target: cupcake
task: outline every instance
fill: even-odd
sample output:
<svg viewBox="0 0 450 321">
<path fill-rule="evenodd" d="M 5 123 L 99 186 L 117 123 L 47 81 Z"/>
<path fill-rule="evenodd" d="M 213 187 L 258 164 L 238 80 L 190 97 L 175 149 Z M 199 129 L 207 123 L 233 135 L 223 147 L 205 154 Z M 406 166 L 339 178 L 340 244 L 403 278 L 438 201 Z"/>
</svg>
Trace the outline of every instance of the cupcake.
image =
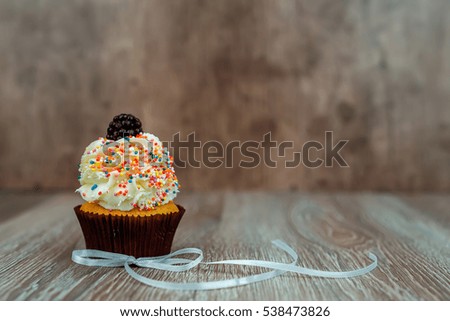
<svg viewBox="0 0 450 321">
<path fill-rule="evenodd" d="M 109 125 L 106 137 L 100 137 L 89 145 L 82 156 L 79 168 L 79 181 L 81 186 L 76 190 L 86 202 L 74 208 L 82 230 L 86 244 L 86 248 L 130 255 L 137 257 L 159 256 L 170 253 L 172 243 L 176 229 L 185 211 L 183 207 L 173 202 L 180 188 L 173 166 L 173 159 L 158 138 L 152 134 L 143 132 L 140 120 L 133 115 L 122 114 L 115 117 Z"/>
</svg>

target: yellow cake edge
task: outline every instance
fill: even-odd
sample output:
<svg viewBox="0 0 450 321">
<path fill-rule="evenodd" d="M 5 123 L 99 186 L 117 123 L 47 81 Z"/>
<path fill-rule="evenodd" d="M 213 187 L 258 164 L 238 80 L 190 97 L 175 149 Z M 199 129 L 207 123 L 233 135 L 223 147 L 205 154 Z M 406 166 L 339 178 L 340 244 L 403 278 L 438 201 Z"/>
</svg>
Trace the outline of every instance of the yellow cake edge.
<svg viewBox="0 0 450 321">
<path fill-rule="evenodd" d="M 84 212 L 87 212 L 100 215 L 125 216 L 149 216 L 161 214 L 166 215 L 173 213 L 179 212 L 177 205 L 171 200 L 168 204 L 161 205 L 154 209 L 148 210 L 141 210 L 137 208 L 129 211 L 114 210 L 110 210 L 103 207 L 97 203 L 91 202 L 87 202 L 81 205 L 80 210 Z"/>
</svg>

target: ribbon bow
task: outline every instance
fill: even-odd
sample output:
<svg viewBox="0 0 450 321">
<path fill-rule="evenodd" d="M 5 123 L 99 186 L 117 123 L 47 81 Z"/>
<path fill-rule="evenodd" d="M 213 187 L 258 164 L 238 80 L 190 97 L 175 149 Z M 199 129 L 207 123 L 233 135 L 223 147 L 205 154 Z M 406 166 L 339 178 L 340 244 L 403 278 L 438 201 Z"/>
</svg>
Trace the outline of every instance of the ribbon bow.
<svg viewBox="0 0 450 321">
<path fill-rule="evenodd" d="M 138 281 L 150 286 L 164 289 L 175 290 L 208 290 L 234 287 L 262 281 L 274 278 L 287 272 L 292 272 L 305 275 L 332 278 L 349 278 L 367 274 L 377 267 L 377 257 L 369 251 L 368 256 L 372 261 L 372 263 L 362 268 L 349 271 L 325 271 L 306 268 L 297 266 L 298 256 L 296 252 L 284 242 L 280 240 L 273 240 L 272 244 L 284 251 L 294 260 L 290 263 L 282 263 L 270 261 L 256 260 L 227 260 L 211 262 L 202 262 L 203 258 L 203 253 L 201 249 L 195 248 L 189 248 L 181 249 L 164 256 L 135 258 L 127 255 L 96 250 L 74 250 L 72 253 L 72 259 L 75 263 L 87 266 L 104 267 L 124 267 L 128 274 Z M 200 282 L 184 283 L 161 281 L 145 277 L 139 274 L 131 268 L 131 265 L 142 267 L 174 272 L 181 272 L 189 270 L 200 264 L 211 265 L 216 265 L 223 264 L 252 266 L 272 269 L 272 271 L 239 278 L 233 278 L 225 280 Z M 193 254 L 197 255 L 196 259 L 177 258 L 178 255 Z"/>
</svg>

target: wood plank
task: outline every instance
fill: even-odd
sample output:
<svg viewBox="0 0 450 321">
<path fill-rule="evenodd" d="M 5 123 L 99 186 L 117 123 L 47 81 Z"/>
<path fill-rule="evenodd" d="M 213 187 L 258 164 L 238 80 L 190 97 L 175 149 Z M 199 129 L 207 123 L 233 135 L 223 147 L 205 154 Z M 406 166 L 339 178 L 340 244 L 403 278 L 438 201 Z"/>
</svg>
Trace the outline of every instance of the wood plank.
<svg viewBox="0 0 450 321">
<path fill-rule="evenodd" d="M 251 0 L 181 1 L 140 0 L 118 1 L 0 0 L 0 129 L 2 134 L 0 166 L 0 187 L 23 189 L 77 188 L 77 164 L 85 147 L 96 138 L 105 135 L 108 123 L 114 115 L 124 112 L 134 113 L 141 118 L 145 129 L 168 141 L 179 131 L 183 139 L 194 130 L 200 141 L 217 140 L 224 145 L 234 140 L 253 140 L 259 142 L 268 131 L 276 141 L 293 141 L 298 152 L 306 141 L 315 140 L 324 143 L 324 131 L 333 131 L 335 139 L 350 140 L 341 153 L 352 169 L 321 167 L 313 171 L 300 166 L 294 170 L 280 166 L 270 171 L 263 164 L 251 170 L 235 167 L 214 169 L 189 167 L 176 171 L 186 188 L 201 191 L 210 186 L 232 189 L 296 189 L 310 191 L 370 190 L 385 191 L 450 191 L 450 58 L 450 36 L 450 1 L 393 0 L 361 1 L 300 0 L 296 1 Z"/>
<path fill-rule="evenodd" d="M 0 226 L 0 299 L 5 300 L 450 300 L 449 278 L 450 258 L 448 214 L 444 208 L 450 208 L 450 197 L 443 195 L 395 196 L 388 194 L 312 194 L 271 192 L 223 193 L 183 193 L 177 200 L 188 209 L 176 235 L 173 248 L 198 247 L 203 249 L 207 261 L 237 258 L 251 258 L 288 262 L 288 257 L 270 244 L 271 240 L 281 238 L 298 251 L 302 266 L 331 270 L 344 270 L 357 268 L 368 263 L 366 253 L 373 250 L 379 258 L 379 268 L 368 275 L 350 279 L 331 279 L 310 277 L 288 273 L 272 280 L 246 286 L 212 291 L 169 291 L 148 287 L 132 279 L 121 268 L 96 268 L 77 265 L 70 261 L 71 250 L 84 247 L 81 232 L 72 209 L 80 200 L 74 194 L 56 194 L 45 201 L 25 210 L 19 210 L 14 217 L 3 221 Z M 143 275 L 163 280 L 203 281 L 245 276 L 251 273 L 264 272 L 262 268 L 231 266 L 200 266 L 196 270 L 180 274 L 139 269 Z"/>
<path fill-rule="evenodd" d="M 0 223 L 9 219 L 13 217 L 18 213 L 22 212 L 31 207 L 35 206 L 41 202 L 49 198 L 52 194 L 48 193 L 44 193 L 22 192 L 22 193 L 6 191 L 0 191 Z"/>
</svg>

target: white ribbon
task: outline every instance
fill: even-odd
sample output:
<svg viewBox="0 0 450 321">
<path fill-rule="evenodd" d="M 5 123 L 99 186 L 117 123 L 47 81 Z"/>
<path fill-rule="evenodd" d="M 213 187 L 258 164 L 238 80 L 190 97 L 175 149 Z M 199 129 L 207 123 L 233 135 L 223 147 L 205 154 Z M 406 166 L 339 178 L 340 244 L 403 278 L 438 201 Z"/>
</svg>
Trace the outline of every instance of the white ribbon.
<svg viewBox="0 0 450 321">
<path fill-rule="evenodd" d="M 136 258 L 132 256 L 96 250 L 74 250 L 72 253 L 72 259 L 75 263 L 87 266 L 104 267 L 124 267 L 128 274 L 135 279 L 147 285 L 159 288 L 173 290 L 208 290 L 226 288 L 258 282 L 276 277 L 287 272 L 292 272 L 305 275 L 332 278 L 349 278 L 367 274 L 377 267 L 377 256 L 369 252 L 368 256 L 373 262 L 365 267 L 349 271 L 325 271 L 306 268 L 297 266 L 298 256 L 296 252 L 284 242 L 280 240 L 275 240 L 271 242 L 277 247 L 286 252 L 294 260 L 290 263 L 282 263 L 269 261 L 253 260 L 229 260 L 210 262 L 202 262 L 203 258 L 203 254 L 202 250 L 195 248 L 187 248 L 175 251 L 165 256 Z M 200 264 L 213 265 L 224 264 L 241 265 L 268 268 L 273 270 L 272 271 L 239 278 L 233 278 L 225 280 L 200 282 L 185 283 L 161 281 L 145 277 L 132 270 L 131 265 L 135 265 L 139 267 L 156 269 L 160 270 L 176 272 L 181 272 L 189 270 Z M 197 258 L 193 259 L 179 258 L 175 257 L 184 254 L 196 254 Z"/>
</svg>

